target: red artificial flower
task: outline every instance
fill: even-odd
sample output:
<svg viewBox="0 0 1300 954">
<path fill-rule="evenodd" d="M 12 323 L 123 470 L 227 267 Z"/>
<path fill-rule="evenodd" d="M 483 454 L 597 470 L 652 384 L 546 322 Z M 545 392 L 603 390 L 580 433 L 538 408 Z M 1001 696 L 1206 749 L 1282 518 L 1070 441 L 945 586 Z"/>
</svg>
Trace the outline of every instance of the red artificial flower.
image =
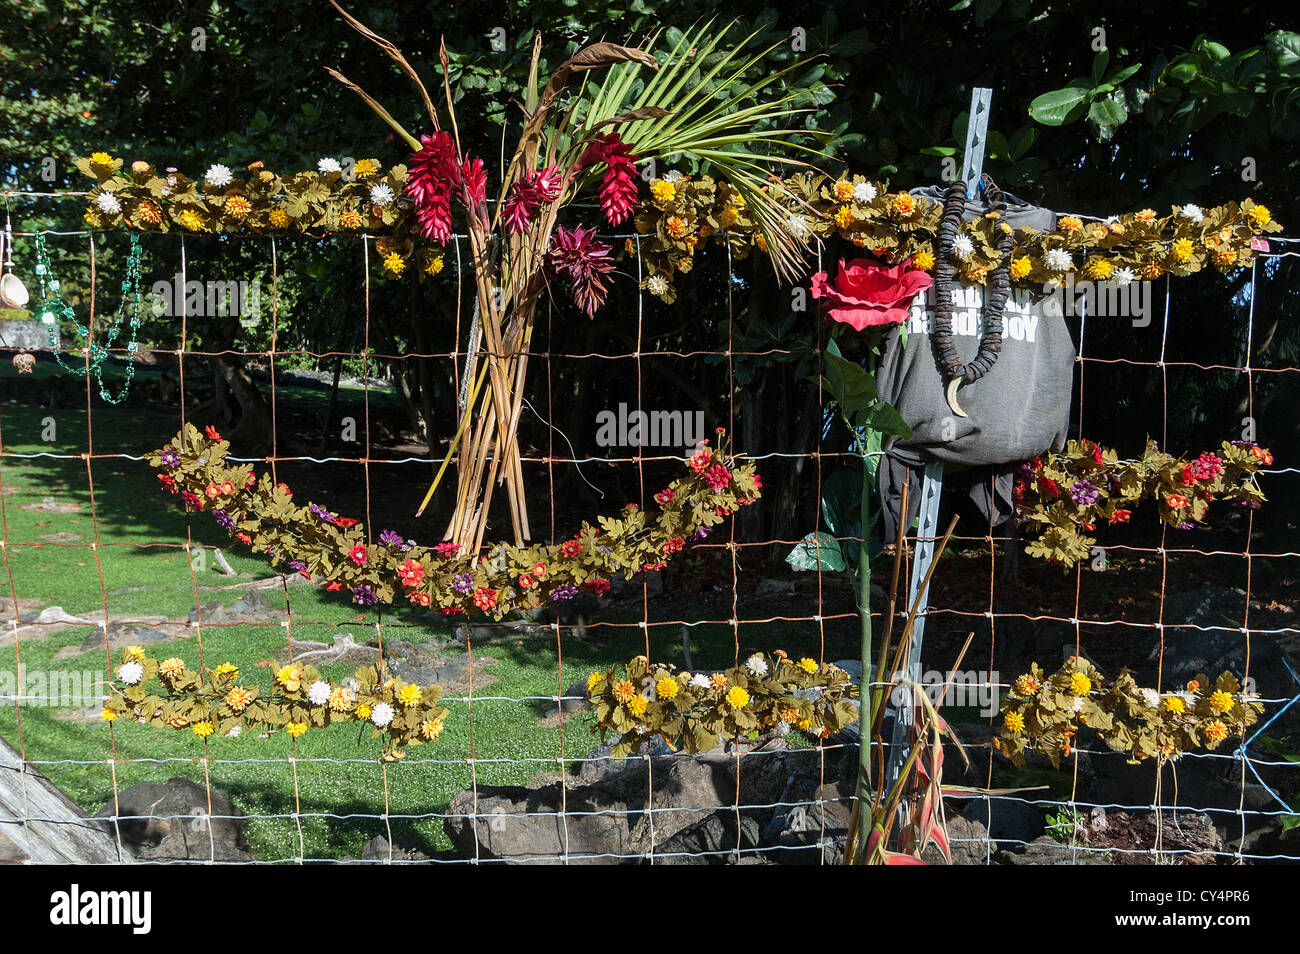
<svg viewBox="0 0 1300 954">
<path fill-rule="evenodd" d="M 480 609 L 485 611 L 496 607 L 498 600 L 498 594 L 495 589 L 487 587 L 479 587 L 474 594 L 474 601 L 476 606 Z"/>
<path fill-rule="evenodd" d="M 907 318 L 910 302 L 933 283 L 932 277 L 925 272 L 911 268 L 911 258 L 891 268 L 874 261 L 860 258 L 847 263 L 840 259 L 839 272 L 832 286 L 826 272 L 819 272 L 813 276 L 811 290 L 813 299 L 825 299 L 830 318 L 849 325 L 859 331 L 874 326 L 898 324 Z"/>
<path fill-rule="evenodd" d="M 280 482 L 275 485 L 275 490 L 281 491 L 290 499 L 292 499 L 293 495 L 291 490 L 285 482 Z"/>
<path fill-rule="evenodd" d="M 1165 497 L 1165 501 L 1168 506 L 1176 510 L 1184 508 L 1188 505 L 1188 499 L 1182 495 L 1174 494 L 1170 494 Z"/>
<path fill-rule="evenodd" d="M 763 485 L 762 479 L 760 474 L 756 472 L 753 476 L 754 485 L 756 489 L 762 489 Z"/>
<path fill-rule="evenodd" d="M 211 440 L 216 441 L 220 441 L 223 439 L 217 430 L 213 426 L 209 425 L 205 427 L 205 435 Z"/>
<path fill-rule="evenodd" d="M 582 549 L 582 544 L 576 540 L 568 540 L 561 544 L 560 551 L 563 556 L 571 558 L 578 555 Z"/>
<path fill-rule="evenodd" d="M 456 553 L 460 548 L 459 544 L 444 541 L 437 544 L 434 548 L 436 553 L 443 555 L 451 555 Z"/>
<path fill-rule="evenodd" d="M 1050 478 L 1040 474 L 1037 478 L 1037 485 L 1039 492 L 1053 498 L 1059 495 L 1059 489 L 1057 483 Z"/>
<path fill-rule="evenodd" d="M 702 474 L 711 466 L 712 460 L 712 452 L 706 447 L 701 447 L 688 461 L 688 465 L 693 472 L 697 474 Z"/>
<path fill-rule="evenodd" d="M 536 584 L 536 580 L 529 574 L 526 573 L 519 576 L 518 581 L 520 587 L 525 590 L 532 589 Z"/>
<path fill-rule="evenodd" d="M 582 588 L 599 596 L 605 595 L 610 590 L 610 584 L 608 580 L 602 579 L 592 579 L 582 583 Z"/>
<path fill-rule="evenodd" d="M 431 602 L 430 594 L 426 591 L 416 591 L 409 594 L 409 599 L 413 604 L 425 607 L 429 606 Z"/>
<path fill-rule="evenodd" d="M 363 566 L 366 562 L 367 554 L 366 547 L 362 545 L 355 545 L 350 548 L 348 556 L 356 566 Z"/>
<path fill-rule="evenodd" d="M 326 590 L 331 592 L 340 591 L 343 589 L 342 584 L 336 581 L 335 582 L 331 582 L 326 585 Z"/>
<path fill-rule="evenodd" d="M 199 510 L 203 510 L 203 502 L 201 498 L 189 491 L 182 491 L 181 494 L 183 500 L 187 506 Z"/>
<path fill-rule="evenodd" d="M 1194 486 L 1197 481 L 1197 476 L 1195 466 L 1192 462 L 1182 467 L 1181 480 L 1184 486 Z"/>
<path fill-rule="evenodd" d="M 667 564 L 663 560 L 658 562 L 643 564 L 640 569 L 645 572 L 663 569 Z"/>
<path fill-rule="evenodd" d="M 464 612 L 463 608 L 456 606 L 445 606 L 441 608 L 441 612 L 446 615 L 450 615 L 463 614 Z M 427 604 L 421 604 L 426 606 Z"/>
<path fill-rule="evenodd" d="M 639 511 L 639 506 L 635 503 L 628 503 L 624 508 L 626 512 L 634 513 Z"/>
<path fill-rule="evenodd" d="M 670 489 L 666 489 L 654 495 L 654 500 L 662 506 L 664 506 L 672 502 L 675 496 L 674 491 Z"/>
<path fill-rule="evenodd" d="M 235 488 L 232 482 L 226 479 L 221 486 L 221 492 L 225 495 L 233 495 L 235 492 Z"/>
<path fill-rule="evenodd" d="M 298 574 L 306 579 L 310 580 L 312 577 L 310 570 L 305 566 L 304 566 L 298 570 Z"/>
<path fill-rule="evenodd" d="M 248 479 L 245 485 L 246 489 L 250 488 L 254 486 L 256 482 L 256 476 L 254 471 L 250 470 L 248 472 Z"/>
<path fill-rule="evenodd" d="M 705 480 L 713 491 L 720 491 L 729 485 L 731 478 L 731 473 L 725 465 L 721 464 L 716 464 L 709 469 L 705 474 Z"/>
<path fill-rule="evenodd" d="M 542 563 L 536 563 L 532 569 L 532 575 L 537 579 L 544 579 L 548 573 L 546 565 Z"/>
<path fill-rule="evenodd" d="M 1108 519 L 1108 523 L 1112 524 L 1128 522 L 1131 515 L 1131 511 L 1126 509 L 1117 509 Z"/>
<path fill-rule="evenodd" d="M 681 551 L 685 545 L 685 541 L 679 537 L 674 537 L 667 540 L 663 547 L 664 554 L 669 555 Z"/>
<path fill-rule="evenodd" d="M 215 498 L 221 495 L 221 489 L 214 483 L 209 483 L 204 491 L 209 498 Z"/>
<path fill-rule="evenodd" d="M 236 534 L 236 538 L 246 545 L 251 545 L 252 541 L 249 535 L 243 532 Z"/>
<path fill-rule="evenodd" d="M 413 559 L 407 559 L 398 569 L 399 579 L 404 586 L 411 588 L 418 586 L 424 580 L 425 570 L 424 565 Z M 364 562 L 364 548 L 353 548 L 362 550 L 362 562 Z"/>
<path fill-rule="evenodd" d="M 162 485 L 168 489 L 173 495 L 177 492 L 174 478 L 165 474 L 158 474 L 157 477 Z"/>
<path fill-rule="evenodd" d="M 1249 451 L 1255 458 L 1267 466 L 1273 465 L 1273 455 L 1267 450 L 1258 446 L 1252 446 Z"/>
</svg>

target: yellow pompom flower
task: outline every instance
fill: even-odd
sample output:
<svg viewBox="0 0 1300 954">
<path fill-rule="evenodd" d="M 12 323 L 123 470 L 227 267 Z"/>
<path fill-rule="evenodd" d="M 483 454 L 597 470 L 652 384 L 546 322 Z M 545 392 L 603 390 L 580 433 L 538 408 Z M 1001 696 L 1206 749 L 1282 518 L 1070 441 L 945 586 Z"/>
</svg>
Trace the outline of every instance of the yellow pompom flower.
<svg viewBox="0 0 1300 954">
<path fill-rule="evenodd" d="M 839 208 L 835 215 L 835 221 L 837 226 L 842 229 L 847 229 L 854 223 L 855 219 L 851 209 L 847 204 Z"/>
<path fill-rule="evenodd" d="M 666 222 L 666 230 L 669 236 L 674 239 L 680 239 L 684 237 L 689 230 L 689 226 L 686 220 L 678 216 L 669 216 Z"/>
<path fill-rule="evenodd" d="M 804 657 L 799 660 L 797 664 L 799 668 L 810 674 L 815 674 L 818 670 L 818 665 L 816 661 L 808 657 Z"/>
<path fill-rule="evenodd" d="M 799 720 L 797 727 L 801 730 L 807 731 L 811 729 L 812 725 L 811 719 L 806 719 Z"/>
<path fill-rule="evenodd" d="M 1024 716 L 1019 712 L 1012 711 L 1007 713 L 1004 719 L 1004 726 L 1008 732 L 1015 734 L 1022 731 L 1025 723 Z"/>
<path fill-rule="evenodd" d="M 788 724 L 795 724 L 799 719 L 798 709 L 788 706 L 781 710 L 779 718 L 781 722 Z"/>
<path fill-rule="evenodd" d="M 854 185 L 847 180 L 841 179 L 836 181 L 832 189 L 833 194 L 835 199 L 840 202 L 847 202 L 853 197 L 854 191 Z"/>
<path fill-rule="evenodd" d="M 173 679 L 181 675 L 185 668 L 185 664 L 183 660 L 176 657 L 172 657 L 160 662 L 158 671 L 160 676 L 170 679 Z"/>
<path fill-rule="evenodd" d="M 1190 239 L 1183 238 L 1175 241 L 1171 248 L 1172 255 L 1175 261 L 1181 263 L 1190 260 L 1193 254 L 1194 246 Z"/>
<path fill-rule="evenodd" d="M 301 667 L 294 665 L 285 665 L 278 670 L 276 674 L 276 679 L 289 691 L 297 691 L 300 687 L 302 675 Z"/>
<path fill-rule="evenodd" d="M 931 252 L 922 250 L 913 257 L 913 266 L 918 269 L 924 271 L 929 271 L 935 266 L 935 257 Z"/>
<path fill-rule="evenodd" d="M 125 661 L 132 662 L 143 662 L 145 657 L 145 652 L 142 646 L 136 645 L 125 647 L 124 654 Z"/>
<path fill-rule="evenodd" d="M 383 261 L 383 268 L 395 277 L 400 276 L 407 266 L 401 255 L 395 252 L 388 255 Z"/>
<path fill-rule="evenodd" d="M 1172 696 L 1164 700 L 1164 707 L 1168 712 L 1179 715 L 1185 712 L 1186 706 L 1185 701 L 1180 697 L 1176 696 Z"/>
<path fill-rule="evenodd" d="M 101 716 L 103 720 L 110 722 L 114 721 L 119 718 L 120 713 L 109 707 L 104 707 L 101 711 Z"/>
<path fill-rule="evenodd" d="M 987 278 L 988 272 L 986 266 L 976 265 L 971 265 L 965 271 L 963 277 L 967 284 L 976 285 L 984 284 Z"/>
<path fill-rule="evenodd" d="M 157 206 L 150 202 L 144 202 L 139 205 L 136 210 L 137 218 L 141 221 L 151 225 L 158 225 L 162 220 L 162 216 L 161 212 Z"/>
<path fill-rule="evenodd" d="M 203 226 L 202 218 L 194 210 L 185 209 L 178 215 L 177 220 L 181 226 L 190 231 L 199 231 Z"/>
<path fill-rule="evenodd" d="M 1014 690 L 1017 694 L 1026 697 L 1034 696 L 1038 691 L 1040 687 L 1038 681 L 1028 674 L 1024 674 L 1017 678 L 1014 684 Z"/>
<path fill-rule="evenodd" d="M 218 676 L 223 676 L 228 674 L 237 676 L 240 669 L 235 665 L 227 662 L 219 665 L 214 669 L 214 674 Z"/>
<path fill-rule="evenodd" d="M 636 694 L 635 686 L 629 681 L 625 679 L 615 682 L 613 689 L 613 694 L 616 700 L 621 703 L 625 703 L 632 699 Z"/>
<path fill-rule="evenodd" d="M 1012 261 L 1010 268 L 1010 275 L 1012 279 L 1019 279 L 1024 277 L 1029 274 L 1032 269 L 1032 260 L 1027 256 L 1023 256 Z"/>
<path fill-rule="evenodd" d="M 738 686 L 730 688 L 726 695 L 726 703 L 733 709 L 739 710 L 745 708 L 748 704 L 750 700 L 750 695 L 746 690 Z"/>
<path fill-rule="evenodd" d="M 354 702 L 355 698 L 353 691 L 343 686 L 339 686 L 332 690 L 328 703 L 331 710 L 338 712 L 345 712 L 351 708 Z"/>
<path fill-rule="evenodd" d="M 238 218 L 243 218 L 247 216 L 251 210 L 251 205 L 244 197 L 237 195 L 232 195 L 227 200 L 224 207 L 226 212 L 233 217 Z"/>
<path fill-rule="evenodd" d="M 435 741 L 439 738 L 444 729 L 444 722 L 440 719 L 427 720 L 422 723 L 420 730 L 421 737 L 425 740 L 430 742 Z"/>
<path fill-rule="evenodd" d="M 423 267 L 424 274 L 431 277 L 439 274 L 445 268 L 445 258 L 441 253 L 437 253 L 430 256 Z"/>
<path fill-rule="evenodd" d="M 1224 740 L 1228 736 L 1229 731 L 1223 722 L 1219 720 L 1215 720 L 1204 727 L 1204 732 L 1207 743 L 1216 744 Z"/>
<path fill-rule="evenodd" d="M 339 219 L 341 227 L 345 229 L 356 229 L 360 227 L 362 223 L 361 215 L 355 209 L 347 209 L 342 212 Z"/>
<path fill-rule="evenodd" d="M 413 685 L 407 685 L 402 688 L 398 694 L 398 700 L 404 706 L 412 706 L 419 702 L 422 697 L 422 691 L 419 686 Z"/>
<path fill-rule="evenodd" d="M 1088 276 L 1096 280 L 1104 280 L 1110 277 L 1113 271 L 1113 266 L 1108 260 L 1102 259 L 1095 259 L 1090 264 L 1088 268 Z"/>
<path fill-rule="evenodd" d="M 112 166 L 114 162 L 113 156 L 105 152 L 99 151 L 92 154 L 90 158 L 90 164 L 104 168 L 108 168 Z"/>
<path fill-rule="evenodd" d="M 364 177 L 372 175 L 378 172 L 381 166 L 376 159 L 362 159 L 355 162 L 353 170 L 356 177 Z"/>
<path fill-rule="evenodd" d="M 1224 247 L 1217 249 L 1213 252 L 1212 259 L 1215 264 L 1219 266 L 1229 266 L 1236 263 L 1237 257 L 1237 252 L 1233 249 Z"/>
<path fill-rule="evenodd" d="M 728 205 L 723 208 L 718 217 L 719 224 L 724 228 L 729 228 L 737 223 L 739 216 L 739 212 L 733 205 Z"/>
<path fill-rule="evenodd" d="M 1089 694 L 1092 688 L 1092 684 L 1090 678 L 1084 674 L 1077 672 L 1071 675 L 1070 682 L 1070 691 L 1076 695 L 1083 696 Z"/>
<path fill-rule="evenodd" d="M 587 692 L 590 694 L 605 680 L 605 674 L 598 672 L 592 672 L 587 678 Z"/>
<path fill-rule="evenodd" d="M 284 209 L 278 208 L 274 208 L 268 214 L 268 222 L 273 228 L 282 229 L 288 227 L 290 220 L 288 213 Z"/>
<path fill-rule="evenodd" d="M 292 722 L 287 724 L 286 730 L 291 737 L 298 738 L 305 734 L 308 729 L 308 724 L 305 722 Z"/>
<path fill-rule="evenodd" d="M 1154 221 L 1156 217 L 1155 211 L 1149 208 L 1145 208 L 1135 213 L 1134 219 L 1141 223 L 1148 224 Z"/>
<path fill-rule="evenodd" d="M 1228 693 L 1220 690 L 1212 694 L 1209 701 L 1211 709 L 1216 713 L 1222 714 L 1231 710 L 1234 704 L 1232 696 Z"/>
<path fill-rule="evenodd" d="M 671 678 L 666 677 L 657 681 L 656 686 L 656 692 L 659 698 L 667 700 L 671 700 L 678 694 L 679 686 L 676 680 Z"/>
<path fill-rule="evenodd" d="M 648 701 L 640 695 L 636 695 L 631 700 L 627 702 L 627 708 L 632 715 L 639 717 L 644 714 L 648 706 Z"/>
<path fill-rule="evenodd" d="M 225 698 L 225 702 L 230 708 L 236 712 L 242 712 L 252 700 L 253 697 L 250 691 L 242 687 L 237 686 L 231 689 L 227 694 Z"/>
<path fill-rule="evenodd" d="M 891 208 L 896 215 L 902 217 L 908 217 L 912 215 L 916 212 L 917 206 L 915 198 L 911 195 L 907 193 L 900 193 L 892 197 L 891 202 Z"/>
<path fill-rule="evenodd" d="M 364 721 L 369 719 L 372 711 L 371 706 L 364 703 L 362 703 L 357 705 L 354 711 L 357 718 Z"/>
<path fill-rule="evenodd" d="M 1260 227 L 1268 225 L 1272 220 L 1271 212 L 1267 206 L 1256 204 L 1250 210 L 1248 214 L 1253 225 Z"/>
<path fill-rule="evenodd" d="M 206 721 L 202 721 L 195 724 L 192 730 L 195 735 L 201 738 L 206 738 L 214 733 L 215 729 L 212 723 Z"/>
<path fill-rule="evenodd" d="M 673 200 L 677 194 L 673 183 L 663 180 L 656 180 L 651 183 L 650 190 L 653 198 L 658 202 L 665 203 Z"/>
<path fill-rule="evenodd" d="M 1072 216 L 1063 216 L 1058 221 L 1059 228 L 1069 231 L 1081 230 L 1083 222 L 1078 217 Z"/>
</svg>

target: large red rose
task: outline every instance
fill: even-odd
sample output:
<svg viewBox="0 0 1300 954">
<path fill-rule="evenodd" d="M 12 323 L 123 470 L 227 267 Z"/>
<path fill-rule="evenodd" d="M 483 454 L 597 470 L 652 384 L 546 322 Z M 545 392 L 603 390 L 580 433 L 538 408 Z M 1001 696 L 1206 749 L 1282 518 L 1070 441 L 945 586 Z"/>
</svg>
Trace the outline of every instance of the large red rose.
<svg viewBox="0 0 1300 954">
<path fill-rule="evenodd" d="M 932 277 L 923 271 L 912 269 L 910 259 L 891 268 L 871 260 L 859 258 L 847 263 L 840 259 L 838 275 L 833 285 L 828 280 L 828 274 L 823 271 L 812 276 L 812 297 L 825 300 L 831 318 L 861 331 L 868 327 L 901 323 L 907 317 L 909 304 L 916 294 L 932 285 Z"/>
</svg>

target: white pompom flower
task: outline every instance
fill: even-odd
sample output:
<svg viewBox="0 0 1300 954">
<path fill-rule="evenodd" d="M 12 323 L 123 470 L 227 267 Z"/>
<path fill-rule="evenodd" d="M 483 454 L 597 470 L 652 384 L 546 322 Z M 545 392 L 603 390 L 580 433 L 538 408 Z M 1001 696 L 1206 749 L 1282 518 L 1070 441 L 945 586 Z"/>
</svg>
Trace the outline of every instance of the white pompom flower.
<svg viewBox="0 0 1300 954">
<path fill-rule="evenodd" d="M 748 659 L 745 665 L 748 672 L 753 676 L 757 678 L 761 678 L 767 676 L 769 672 L 769 668 L 765 659 L 760 654 L 755 654 Z"/>
<path fill-rule="evenodd" d="M 1114 280 L 1117 285 L 1127 285 L 1135 280 L 1136 275 L 1132 268 L 1123 267 L 1114 272 Z"/>
<path fill-rule="evenodd" d="M 318 160 L 317 165 L 318 171 L 323 174 L 334 172 L 341 172 L 342 168 L 338 160 L 331 157 L 323 157 Z"/>
<path fill-rule="evenodd" d="M 323 680 L 316 680 L 310 687 L 308 691 L 308 701 L 315 705 L 324 705 L 328 703 L 332 689 L 329 683 Z"/>
<path fill-rule="evenodd" d="M 1198 205 L 1192 204 L 1187 204 L 1182 207 L 1179 213 L 1181 217 L 1189 219 L 1194 223 L 1199 223 L 1203 218 L 1203 211 Z"/>
<path fill-rule="evenodd" d="M 974 246 L 972 241 L 969 236 L 962 234 L 956 237 L 953 243 L 953 252 L 958 258 L 965 259 L 969 257 L 974 251 Z"/>
<path fill-rule="evenodd" d="M 222 164 L 213 164 L 206 171 L 204 177 L 207 184 L 214 187 L 219 188 L 225 187 L 233 181 L 233 177 L 230 169 L 226 166 Z"/>
<path fill-rule="evenodd" d="M 386 207 L 393 201 L 395 196 L 392 188 L 385 183 L 379 183 L 372 186 L 370 190 L 370 199 L 372 204 L 382 207 Z"/>
<path fill-rule="evenodd" d="M 117 675 L 120 680 L 129 685 L 135 685 L 141 681 L 143 674 L 143 666 L 137 662 L 128 662 L 121 665 L 117 670 Z"/>
<path fill-rule="evenodd" d="M 96 205 L 102 213 L 113 215 L 118 214 L 121 210 L 121 206 L 116 196 L 109 192 L 101 192 L 96 198 Z"/>
<path fill-rule="evenodd" d="M 696 688 L 703 689 L 707 689 L 711 688 L 711 683 L 709 677 L 703 674 L 696 674 L 690 681 L 690 685 Z"/>
<path fill-rule="evenodd" d="M 876 199 L 878 193 L 876 188 L 872 183 L 866 182 L 857 184 L 854 188 L 853 193 L 854 200 L 864 204 L 872 202 Z"/>
<path fill-rule="evenodd" d="M 1070 269 L 1073 265 L 1073 260 L 1069 252 L 1061 248 L 1054 248 L 1047 252 L 1045 258 L 1045 263 L 1048 268 L 1057 271 L 1065 271 Z"/>
<path fill-rule="evenodd" d="M 371 715 L 371 721 L 376 727 L 383 728 L 392 722 L 395 713 L 393 708 L 389 703 L 381 702 L 374 706 Z"/>
</svg>

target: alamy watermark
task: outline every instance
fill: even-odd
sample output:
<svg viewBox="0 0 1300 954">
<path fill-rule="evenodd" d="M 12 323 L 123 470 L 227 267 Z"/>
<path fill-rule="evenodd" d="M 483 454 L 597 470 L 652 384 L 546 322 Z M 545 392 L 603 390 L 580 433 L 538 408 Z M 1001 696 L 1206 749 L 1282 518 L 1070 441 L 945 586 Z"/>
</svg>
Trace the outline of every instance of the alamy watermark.
<svg viewBox="0 0 1300 954">
<path fill-rule="evenodd" d="M 1074 273 L 1069 273 L 1062 282 L 1044 285 L 1042 309 L 1045 314 L 1066 317 L 1079 316 L 1109 318 L 1130 318 L 1134 327 L 1146 327 L 1152 323 L 1152 288 L 1150 282 L 1131 279 L 1124 281 L 1075 280 Z"/>
<path fill-rule="evenodd" d="M 617 411 L 606 409 L 596 415 L 597 434 L 596 440 L 599 447 L 642 447 L 647 446 L 692 448 L 705 439 L 703 411 L 663 410 L 644 411 L 639 409 L 629 412 L 627 403 L 619 403 Z"/>
<path fill-rule="evenodd" d="M 970 708 L 977 709 L 981 717 L 990 717 L 998 714 L 1000 702 L 1000 673 L 996 671 L 946 671 L 928 670 L 915 679 L 914 683 L 921 688 L 932 705 L 948 708 Z M 911 704 L 913 687 L 908 684 L 899 683 L 892 688 L 890 698 L 891 704 L 897 708 L 903 708 Z"/>
<path fill-rule="evenodd" d="M 104 670 L 46 670 L 23 667 L 20 674 L 12 669 L 0 669 L 0 704 L 17 704 L 33 707 L 74 708 L 102 703 L 106 697 L 107 677 Z"/>
<path fill-rule="evenodd" d="M 249 329 L 261 321 L 261 292 L 260 281 L 212 281 L 184 280 L 178 271 L 171 282 L 160 280 L 152 285 L 152 309 L 154 317 L 187 315 L 193 317 L 237 317 L 241 326 Z"/>
</svg>

